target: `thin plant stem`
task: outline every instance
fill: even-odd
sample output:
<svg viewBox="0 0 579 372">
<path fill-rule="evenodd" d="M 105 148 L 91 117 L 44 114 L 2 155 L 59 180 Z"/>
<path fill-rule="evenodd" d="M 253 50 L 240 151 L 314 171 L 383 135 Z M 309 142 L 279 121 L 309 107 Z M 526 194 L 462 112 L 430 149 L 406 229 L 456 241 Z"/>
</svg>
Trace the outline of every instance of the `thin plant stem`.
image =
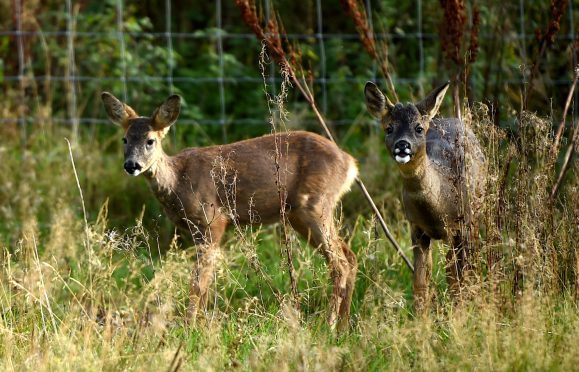
<svg viewBox="0 0 579 372">
<path fill-rule="evenodd" d="M 579 125 L 575 125 L 571 142 L 567 148 L 564 159 L 563 165 L 560 171 L 555 184 L 552 189 L 550 196 L 552 202 L 555 198 L 567 171 L 568 171 L 571 165 L 571 160 L 576 150 L 576 144 L 579 137 Z"/>
<path fill-rule="evenodd" d="M 572 101 L 576 85 L 579 78 L 579 64 L 575 69 L 574 78 L 569 91 L 564 108 L 561 120 L 558 127 L 555 135 L 554 142 L 552 149 L 552 155 L 554 156 L 557 154 L 559 147 L 562 135 L 564 131 L 565 123 L 568 110 Z"/>
<path fill-rule="evenodd" d="M 86 210 L 84 198 L 74 160 L 71 144 L 68 138 L 64 138 L 68 146 L 71 163 L 76 182 L 80 197 L 83 214 L 84 225 L 85 235 L 85 248 L 88 253 L 89 257 L 89 283 L 91 283 L 91 290 L 92 288 L 92 251 L 90 248 L 89 230 Z"/>
</svg>

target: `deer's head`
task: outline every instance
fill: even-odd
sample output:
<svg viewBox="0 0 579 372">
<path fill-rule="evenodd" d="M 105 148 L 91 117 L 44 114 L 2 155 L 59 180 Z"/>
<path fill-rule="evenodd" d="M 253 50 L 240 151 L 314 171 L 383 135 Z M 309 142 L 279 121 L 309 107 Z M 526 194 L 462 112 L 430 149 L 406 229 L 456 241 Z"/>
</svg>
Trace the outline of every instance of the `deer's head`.
<svg viewBox="0 0 579 372">
<path fill-rule="evenodd" d="M 379 119 L 386 133 L 386 146 L 396 161 L 400 164 L 406 164 L 412 161 L 417 154 L 425 154 L 426 146 L 426 135 L 432 119 L 437 113 L 449 86 L 448 82 L 435 89 L 421 101 L 415 104 L 411 103 L 404 104 L 398 103 L 394 105 L 379 89 L 373 82 L 367 82 L 365 89 L 366 106 L 370 114 Z"/>
<path fill-rule="evenodd" d="M 150 117 L 144 117 L 138 116 L 132 108 L 119 100 L 111 94 L 107 92 L 103 92 L 101 96 L 108 118 L 117 125 L 121 126 L 124 130 L 124 135 L 122 140 L 124 145 L 124 159 L 125 157 L 124 169 L 129 175 L 136 176 L 148 170 L 158 159 L 162 153 L 161 142 L 172 124 L 177 120 L 180 110 L 180 104 L 181 98 L 177 95 L 172 95 L 154 111 Z"/>
</svg>

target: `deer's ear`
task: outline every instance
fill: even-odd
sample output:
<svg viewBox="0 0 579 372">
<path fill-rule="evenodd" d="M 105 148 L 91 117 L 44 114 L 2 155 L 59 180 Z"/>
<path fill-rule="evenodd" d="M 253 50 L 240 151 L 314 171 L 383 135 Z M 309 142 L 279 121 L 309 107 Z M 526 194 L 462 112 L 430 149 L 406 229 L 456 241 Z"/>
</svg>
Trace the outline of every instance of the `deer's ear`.
<svg viewBox="0 0 579 372">
<path fill-rule="evenodd" d="M 374 83 L 370 81 L 366 83 L 364 92 L 366 105 L 368 112 L 373 116 L 380 119 L 386 115 L 394 106 L 390 100 L 386 97 Z"/>
<path fill-rule="evenodd" d="M 416 104 L 417 108 L 422 115 L 428 116 L 429 121 L 437 114 L 439 110 L 447 90 L 449 87 L 450 83 L 449 81 L 444 84 L 438 87 L 431 92 L 422 100 Z"/>
<path fill-rule="evenodd" d="M 132 118 L 137 116 L 136 112 L 129 106 L 123 103 L 110 93 L 106 92 L 102 92 L 101 97 L 102 101 L 109 120 L 115 124 L 127 129 L 128 123 L 128 119 Z"/>
<path fill-rule="evenodd" d="M 177 95 L 172 95 L 162 104 L 155 110 L 151 117 L 152 121 L 153 129 L 157 131 L 163 131 L 163 135 L 166 133 L 171 125 L 174 124 L 178 117 L 180 112 L 181 101 L 181 97 Z"/>
</svg>

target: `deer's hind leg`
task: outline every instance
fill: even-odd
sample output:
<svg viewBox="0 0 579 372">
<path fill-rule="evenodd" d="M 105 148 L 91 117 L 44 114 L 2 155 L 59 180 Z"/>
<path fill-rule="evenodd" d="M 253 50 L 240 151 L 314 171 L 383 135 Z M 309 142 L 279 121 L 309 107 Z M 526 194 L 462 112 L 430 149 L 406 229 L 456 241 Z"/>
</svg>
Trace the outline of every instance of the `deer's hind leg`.
<svg viewBox="0 0 579 372">
<path fill-rule="evenodd" d="M 218 259 L 219 259 L 220 248 L 219 244 L 228 223 L 224 220 L 215 220 L 208 226 L 202 229 L 202 236 L 198 241 L 195 266 L 192 272 L 190 297 L 190 301 L 188 309 L 188 319 L 193 322 L 197 319 L 199 309 L 205 312 L 206 308 L 208 295 L 208 290 L 213 280 Z"/>
<path fill-rule="evenodd" d="M 417 314 L 423 314 L 428 307 L 430 299 L 429 290 L 429 286 L 432 270 L 432 253 L 430 247 L 430 237 L 425 234 L 422 230 L 416 227 L 413 227 L 412 232 L 412 239 L 414 258 L 413 290 L 414 300 L 414 309 Z"/>
<path fill-rule="evenodd" d="M 354 287 L 357 268 L 356 256 L 345 243 L 338 237 L 333 221 L 333 210 L 324 211 L 317 208 L 301 208 L 288 216 L 293 228 L 305 238 L 311 246 L 320 249 L 328 264 L 333 285 L 333 289 L 328 316 L 328 322 L 332 328 L 337 325 L 341 329 L 346 328 L 349 323 L 350 306 Z"/>
<path fill-rule="evenodd" d="M 347 244 L 340 238 L 338 238 L 341 246 L 342 251 L 344 255 L 348 261 L 350 268 L 346 286 L 346 294 L 347 296 L 340 306 L 339 315 L 341 324 L 340 324 L 339 328 L 344 328 L 348 326 L 350 317 L 350 310 L 352 299 L 353 291 L 354 291 L 357 272 L 358 268 L 357 259 L 355 254 Z"/>
</svg>

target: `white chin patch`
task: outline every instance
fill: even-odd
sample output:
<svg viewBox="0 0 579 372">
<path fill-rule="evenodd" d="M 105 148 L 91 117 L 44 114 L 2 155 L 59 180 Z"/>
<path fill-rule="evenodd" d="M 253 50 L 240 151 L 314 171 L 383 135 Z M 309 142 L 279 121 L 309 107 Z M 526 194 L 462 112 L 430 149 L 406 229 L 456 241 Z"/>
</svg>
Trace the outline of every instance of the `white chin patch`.
<svg viewBox="0 0 579 372">
<path fill-rule="evenodd" d="M 135 177 L 139 175 L 141 172 L 140 170 L 136 170 L 132 173 L 128 173 L 130 172 L 125 171 L 128 175 L 132 176 L 136 176 Z"/>
<path fill-rule="evenodd" d="M 401 164 L 405 164 L 409 162 L 411 157 L 409 156 L 411 155 L 406 155 L 402 156 L 398 155 L 395 155 L 395 160 L 399 163 Z"/>
</svg>

